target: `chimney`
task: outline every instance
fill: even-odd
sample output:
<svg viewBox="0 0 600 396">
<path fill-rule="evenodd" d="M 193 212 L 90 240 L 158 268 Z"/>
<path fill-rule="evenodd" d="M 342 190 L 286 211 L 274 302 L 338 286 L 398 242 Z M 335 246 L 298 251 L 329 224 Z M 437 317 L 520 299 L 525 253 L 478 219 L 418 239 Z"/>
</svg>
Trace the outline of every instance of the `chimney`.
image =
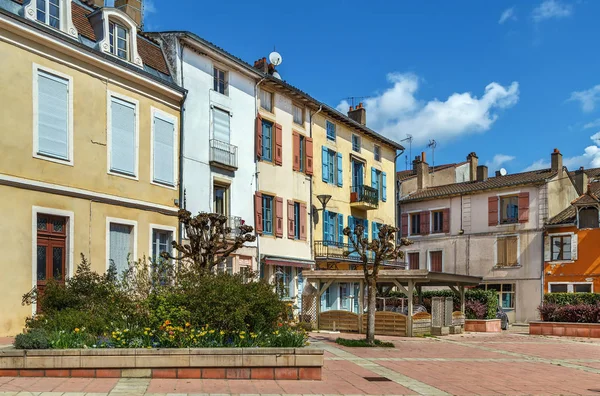
<svg viewBox="0 0 600 396">
<path fill-rule="evenodd" d="M 357 105 L 355 109 L 354 110 L 351 106 L 348 112 L 348 117 L 360 124 L 362 125 L 366 125 L 366 110 L 363 106 L 362 102 Z"/>
<path fill-rule="evenodd" d="M 499 170 L 496 170 L 495 173 L 495 177 L 500 177 L 502 176 Z"/>
<path fill-rule="evenodd" d="M 268 73 L 268 64 L 265 56 L 261 59 L 258 59 L 258 60 L 254 62 L 254 68 L 255 68 L 264 73 Z"/>
<path fill-rule="evenodd" d="M 93 0 L 93 4 L 95 7 L 102 8 L 105 6 L 105 0 Z"/>
<path fill-rule="evenodd" d="M 132 18 L 140 29 L 142 25 L 143 10 L 142 5 L 142 0 L 115 0 L 114 7 L 123 11 Z"/>
<path fill-rule="evenodd" d="M 484 165 L 480 165 L 482 166 L 477 166 L 477 181 L 486 181 L 488 178 L 488 167 Z"/>
<path fill-rule="evenodd" d="M 559 150 L 556 147 L 551 155 L 551 169 L 552 171 L 562 173 L 563 167 L 562 155 Z"/>
<path fill-rule="evenodd" d="M 471 181 L 475 181 L 477 176 L 478 162 L 478 158 L 475 152 L 470 152 L 467 157 L 467 161 L 469 162 L 469 180 Z"/>
<path fill-rule="evenodd" d="M 588 177 L 584 170 L 584 167 L 580 167 L 577 171 L 574 172 L 574 177 L 573 177 L 576 189 L 577 189 L 578 194 L 582 195 L 582 194 L 586 193 L 589 185 L 588 182 Z"/>
<path fill-rule="evenodd" d="M 421 157 L 417 156 L 413 162 L 413 167 L 416 172 L 417 176 L 417 189 L 420 190 L 427 188 L 429 185 L 429 177 L 430 179 L 429 168 L 428 163 L 424 161 L 426 160 L 425 152 L 422 152 Z"/>
</svg>

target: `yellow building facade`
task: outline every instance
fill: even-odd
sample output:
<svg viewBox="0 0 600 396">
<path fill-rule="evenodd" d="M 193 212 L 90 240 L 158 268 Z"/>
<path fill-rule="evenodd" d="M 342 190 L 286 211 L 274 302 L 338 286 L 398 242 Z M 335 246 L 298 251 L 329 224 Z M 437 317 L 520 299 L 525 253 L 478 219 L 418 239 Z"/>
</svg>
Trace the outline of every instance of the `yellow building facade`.
<svg viewBox="0 0 600 396">
<path fill-rule="evenodd" d="M 129 260 L 155 256 L 165 249 L 171 249 L 170 242 L 177 239 L 177 212 L 179 208 L 179 120 L 184 91 L 171 83 L 158 45 L 144 38 L 137 28 L 137 21 L 128 16 L 125 9 L 88 7 L 62 0 L 61 7 L 72 7 L 73 14 L 64 12 L 56 23 L 21 17 L 0 8 L 0 64 L 3 71 L 0 75 L 0 145 L 2 152 L 0 163 L 0 214 L 4 231 L 0 243 L 3 259 L 0 265 L 3 275 L 0 279 L 0 336 L 15 335 L 22 330 L 25 318 L 35 312 L 36 306 L 21 306 L 22 295 L 35 287 L 41 289 L 52 278 L 61 283 L 75 272 L 83 254 L 90 261 L 93 270 L 102 273 L 112 264 L 124 271 Z M 92 38 L 101 43 L 101 28 L 113 22 L 125 30 L 131 39 L 126 53 L 118 53 L 119 43 L 98 47 L 90 44 Z"/>
</svg>

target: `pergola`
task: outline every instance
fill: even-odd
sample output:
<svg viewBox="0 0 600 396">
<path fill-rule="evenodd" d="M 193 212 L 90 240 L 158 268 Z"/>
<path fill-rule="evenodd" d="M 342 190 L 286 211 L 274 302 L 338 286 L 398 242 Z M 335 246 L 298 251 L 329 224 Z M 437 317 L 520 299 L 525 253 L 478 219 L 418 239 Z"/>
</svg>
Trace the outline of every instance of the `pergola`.
<svg viewBox="0 0 600 396">
<path fill-rule="evenodd" d="M 413 296 L 415 288 L 418 288 L 419 294 L 422 286 L 441 287 L 448 287 L 460 297 L 462 314 L 465 310 L 465 287 L 480 285 L 482 277 L 436 272 L 431 272 L 427 270 L 412 270 L 384 269 L 379 271 L 378 286 L 383 284 L 395 286 L 408 297 L 408 337 L 412 336 L 412 328 Z M 362 270 L 321 270 L 305 271 L 303 275 L 307 281 L 316 283 L 318 292 L 316 308 L 318 319 L 320 311 L 320 299 L 323 294 L 333 282 L 360 282 L 359 311 L 363 313 L 364 274 Z"/>
</svg>

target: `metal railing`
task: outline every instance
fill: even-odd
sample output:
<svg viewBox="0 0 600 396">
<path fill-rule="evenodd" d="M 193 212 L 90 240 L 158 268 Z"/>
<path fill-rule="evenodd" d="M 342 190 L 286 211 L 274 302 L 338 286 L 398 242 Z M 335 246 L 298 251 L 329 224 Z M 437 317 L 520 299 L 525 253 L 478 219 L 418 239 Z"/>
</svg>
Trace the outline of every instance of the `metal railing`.
<svg viewBox="0 0 600 396">
<path fill-rule="evenodd" d="M 377 206 L 379 202 L 379 195 L 378 190 L 371 187 L 366 186 L 352 186 L 351 191 L 351 202 L 363 202 Z"/>
<path fill-rule="evenodd" d="M 232 237 L 236 237 L 241 234 L 240 233 L 239 227 L 243 224 L 242 218 L 238 216 L 229 216 L 228 219 L 228 225 L 231 229 L 231 231 L 229 235 Z"/>
<path fill-rule="evenodd" d="M 338 261 L 343 261 L 361 264 L 362 260 L 357 252 L 353 252 L 353 246 L 347 243 L 342 243 L 330 241 L 324 241 L 315 241 L 314 245 L 315 259 Z M 407 269 L 407 263 L 398 261 L 384 261 L 382 265 L 388 269 Z M 368 262 L 373 264 L 374 258 L 374 252 L 368 252 Z M 346 255 L 344 252 L 352 252 Z"/>
<path fill-rule="evenodd" d="M 215 162 L 233 168 L 237 169 L 238 165 L 237 158 L 237 146 L 215 139 L 210 139 L 210 162 Z"/>
</svg>

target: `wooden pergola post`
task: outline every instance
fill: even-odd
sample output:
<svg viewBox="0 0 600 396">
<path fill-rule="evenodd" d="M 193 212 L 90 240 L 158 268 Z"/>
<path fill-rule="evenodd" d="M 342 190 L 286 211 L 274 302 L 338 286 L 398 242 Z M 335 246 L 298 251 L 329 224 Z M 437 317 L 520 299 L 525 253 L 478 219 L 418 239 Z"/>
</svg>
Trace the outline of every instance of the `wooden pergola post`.
<svg viewBox="0 0 600 396">
<path fill-rule="evenodd" d="M 460 294 L 460 306 L 461 312 L 464 316 L 465 312 L 465 288 L 462 284 L 459 288 Z"/>
<path fill-rule="evenodd" d="M 407 331 L 407 335 L 410 337 L 414 336 L 413 335 L 413 302 L 414 284 L 412 280 L 408 280 L 408 300 Z"/>
<path fill-rule="evenodd" d="M 363 327 L 362 325 L 364 309 L 364 279 L 360 279 L 359 284 L 359 297 L 358 295 L 359 301 L 359 330 L 359 334 L 363 333 L 362 332 Z"/>
</svg>

